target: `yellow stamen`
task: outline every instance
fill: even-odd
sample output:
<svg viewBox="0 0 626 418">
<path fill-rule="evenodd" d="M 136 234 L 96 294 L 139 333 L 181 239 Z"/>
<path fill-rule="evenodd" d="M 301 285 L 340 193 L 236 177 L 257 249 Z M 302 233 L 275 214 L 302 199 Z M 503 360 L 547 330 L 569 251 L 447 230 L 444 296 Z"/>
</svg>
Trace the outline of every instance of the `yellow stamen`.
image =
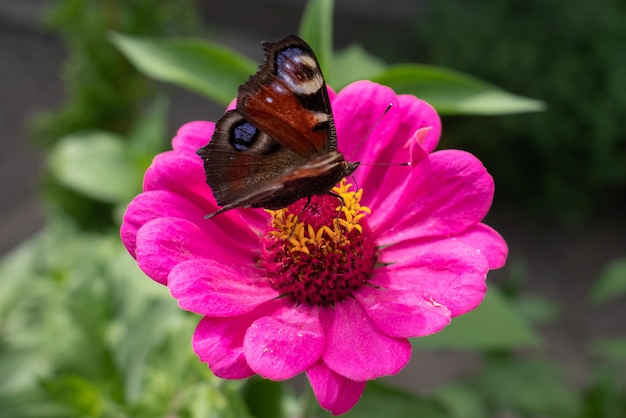
<svg viewBox="0 0 626 418">
<path fill-rule="evenodd" d="M 338 206 L 334 209 L 337 213 L 329 225 L 323 225 L 316 230 L 314 226 L 300 221 L 298 216 L 290 213 L 288 208 L 276 210 L 266 210 L 272 217 L 272 229 L 268 234 L 291 248 L 284 248 L 292 253 L 310 254 L 310 249 L 317 248 L 325 252 L 337 252 L 342 247 L 351 243 L 346 235 L 356 230 L 360 235 L 363 231 L 360 221 L 372 211 L 367 207 L 359 205 L 362 195 L 362 189 L 355 191 L 350 191 L 352 185 L 344 179 L 331 191 L 341 197 Z M 329 246 L 329 242 L 335 245 Z"/>
</svg>

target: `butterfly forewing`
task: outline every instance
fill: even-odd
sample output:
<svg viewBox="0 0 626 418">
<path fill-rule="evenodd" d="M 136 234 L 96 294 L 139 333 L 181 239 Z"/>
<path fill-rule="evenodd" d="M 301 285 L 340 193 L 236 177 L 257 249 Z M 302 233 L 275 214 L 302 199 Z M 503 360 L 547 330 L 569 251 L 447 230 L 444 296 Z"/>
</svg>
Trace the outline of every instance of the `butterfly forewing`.
<svg viewBox="0 0 626 418">
<path fill-rule="evenodd" d="M 240 87 L 237 107 L 242 115 L 260 129 L 297 154 L 305 158 L 321 152 L 336 150 L 336 135 L 329 97 L 324 79 L 315 55 L 309 46 L 294 35 L 277 42 L 263 44 L 266 54 L 266 60 L 257 73 L 251 77 L 249 81 Z"/>
</svg>

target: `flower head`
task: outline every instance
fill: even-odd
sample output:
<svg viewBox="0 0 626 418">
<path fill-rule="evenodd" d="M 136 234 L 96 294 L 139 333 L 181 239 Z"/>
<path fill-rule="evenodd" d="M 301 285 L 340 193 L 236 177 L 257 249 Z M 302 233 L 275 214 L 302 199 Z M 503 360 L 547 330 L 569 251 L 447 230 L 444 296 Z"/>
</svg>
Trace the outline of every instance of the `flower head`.
<svg viewBox="0 0 626 418">
<path fill-rule="evenodd" d="M 128 207 L 121 230 L 122 240 L 143 271 L 154 280 L 167 286 L 181 308 L 203 315 L 193 337 L 193 349 L 218 377 L 237 379 L 258 374 L 268 379 L 285 380 L 305 371 L 320 404 L 335 414 L 346 412 L 359 400 L 367 380 L 399 372 L 410 359 L 411 349 L 408 339 L 439 332 L 452 318 L 474 309 L 484 298 L 486 273 L 505 264 L 507 245 L 496 231 L 481 223 L 491 204 L 494 188 L 492 178 L 477 159 L 464 151 L 450 150 L 433 152 L 441 132 L 438 116 L 428 104 L 410 95 L 396 95 L 391 89 L 366 81 L 354 83 L 331 97 L 340 151 L 358 161 L 391 163 L 382 165 L 364 164 L 332 190 L 337 196 L 323 195 L 301 200 L 281 210 L 241 209 L 229 211 L 207 220 L 204 216 L 218 209 L 204 178 L 203 165 L 195 150 L 209 142 L 215 124 L 197 121 L 183 126 L 173 141 L 173 150 L 156 156 L 144 179 L 144 190 Z M 355 147 L 390 102 L 393 107 L 360 149 Z M 409 167 L 393 163 L 411 162 Z"/>
</svg>

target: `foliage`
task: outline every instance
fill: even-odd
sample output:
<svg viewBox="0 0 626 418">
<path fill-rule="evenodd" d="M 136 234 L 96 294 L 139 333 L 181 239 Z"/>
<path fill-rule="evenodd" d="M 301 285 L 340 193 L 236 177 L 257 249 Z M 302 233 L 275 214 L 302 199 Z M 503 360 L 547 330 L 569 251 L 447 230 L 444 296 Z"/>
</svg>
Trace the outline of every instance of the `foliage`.
<svg viewBox="0 0 626 418">
<path fill-rule="evenodd" d="M 152 35 L 196 31 L 198 26 L 189 0 L 179 1 L 163 1 L 155 8 L 153 0 L 138 0 L 128 1 L 110 0 L 105 2 L 94 0 L 61 0 L 56 2 L 47 19 L 49 26 L 60 35 L 67 47 L 69 55 L 64 71 L 68 95 L 64 107 L 39 118 L 36 129 L 41 140 L 49 145 L 68 134 L 87 129 L 101 129 L 121 134 L 125 134 L 140 110 L 142 101 L 155 92 L 106 39 L 110 30 L 117 30 L 137 34 Z"/>
<path fill-rule="evenodd" d="M 7 256 L 0 267 L 0 280 L 4 291 L 0 300 L 0 368 L 3 378 L 0 384 L 0 416 L 15 417 L 55 416 L 76 417 L 91 416 L 146 417 L 176 415 L 203 417 L 207 408 L 222 416 L 245 417 L 245 409 L 239 396 L 234 395 L 240 383 L 217 380 L 203 364 L 197 361 L 188 342 L 197 319 L 178 308 L 161 287 L 147 280 L 113 234 L 99 235 L 80 232 L 67 220 L 58 219 L 36 237 Z"/>
<path fill-rule="evenodd" d="M 168 0 L 159 3 L 159 7 L 154 7 L 153 0 L 135 0 L 131 1 L 113 0 L 60 0 L 55 2 L 46 22 L 63 40 L 68 50 L 68 57 L 63 73 L 67 90 L 66 102 L 61 108 L 38 116 L 33 123 L 32 130 L 41 145 L 48 149 L 53 148 L 58 142 L 70 135 L 78 142 L 85 131 L 104 131 L 127 137 L 145 107 L 156 96 L 156 87 L 130 66 L 128 62 L 108 40 L 109 31 L 118 30 L 136 34 L 151 35 L 179 34 L 192 31 L 197 32 L 198 25 L 191 0 L 176 1 Z M 83 227 L 89 229 L 100 229 L 111 226 L 111 205 L 96 198 L 82 195 L 51 178 L 44 184 L 47 198 L 57 208 L 69 213 L 80 221 Z"/>
<path fill-rule="evenodd" d="M 490 0 L 486 1 L 453 1 L 431 2 L 429 11 L 416 26 L 416 36 L 425 47 L 430 62 L 468 72 L 493 81 L 514 91 L 520 91 L 546 101 L 546 112 L 500 118 L 446 120 L 448 144 L 471 147 L 499 181 L 499 198 L 519 207 L 554 216 L 566 222 L 576 222 L 598 213 L 606 213 L 609 206 L 622 204 L 626 189 L 626 134 L 622 126 L 623 113 L 626 108 L 626 60 L 622 47 L 626 41 L 626 9 L 623 2 L 609 0 L 593 1 Z"/>
<path fill-rule="evenodd" d="M 626 294 L 626 257 L 622 257 L 613 260 L 606 266 L 592 289 L 591 288 L 590 299 L 593 303 L 599 304 L 615 298 L 622 297 Z"/>
<path fill-rule="evenodd" d="M 103 231 L 119 225 L 125 205 L 141 190 L 142 175 L 154 157 L 165 144 L 167 132 L 166 122 L 167 102 L 163 97 L 159 97 L 137 118 L 127 137 L 104 131 L 82 131 L 63 137 L 50 151 L 48 165 L 51 183 L 59 186 L 48 191 L 51 207 L 61 212 L 69 212 L 80 226 Z"/>
<path fill-rule="evenodd" d="M 441 114 L 488 114 L 493 115 L 542 110 L 541 102 L 508 93 L 492 85 L 462 74 L 441 68 L 414 64 L 387 66 L 378 59 L 370 55 L 355 44 L 346 50 L 337 54 L 337 62 L 326 71 L 326 80 L 332 86 L 339 88 L 366 76 L 372 80 L 392 87 L 396 92 L 417 95 L 432 104 Z M 250 60 L 245 57 L 208 42 L 195 39 L 166 40 L 115 34 L 111 39 L 141 71 L 156 79 L 177 84 L 225 105 L 235 97 L 238 86 L 246 80 L 256 67 Z M 359 71 L 345 71 L 354 67 Z"/>
</svg>

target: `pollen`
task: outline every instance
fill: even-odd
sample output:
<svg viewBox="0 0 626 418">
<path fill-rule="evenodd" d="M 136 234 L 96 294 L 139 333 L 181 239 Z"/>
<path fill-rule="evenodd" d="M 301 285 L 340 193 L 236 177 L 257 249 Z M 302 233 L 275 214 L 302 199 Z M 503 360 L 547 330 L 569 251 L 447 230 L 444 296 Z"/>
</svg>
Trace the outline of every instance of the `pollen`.
<svg viewBox="0 0 626 418">
<path fill-rule="evenodd" d="M 371 212 L 368 207 L 360 205 L 363 190 L 352 191 L 353 186 L 344 179 L 328 195 L 312 196 L 309 200 L 303 199 L 283 209 L 266 211 L 271 215 L 271 225 L 263 240 L 260 263 L 266 271 L 269 282 L 282 295 L 294 299 L 297 303 L 313 305 L 331 305 L 350 297 L 357 289 L 366 284 L 371 275 L 376 264 L 377 251 L 367 224 L 367 217 Z"/>
</svg>

